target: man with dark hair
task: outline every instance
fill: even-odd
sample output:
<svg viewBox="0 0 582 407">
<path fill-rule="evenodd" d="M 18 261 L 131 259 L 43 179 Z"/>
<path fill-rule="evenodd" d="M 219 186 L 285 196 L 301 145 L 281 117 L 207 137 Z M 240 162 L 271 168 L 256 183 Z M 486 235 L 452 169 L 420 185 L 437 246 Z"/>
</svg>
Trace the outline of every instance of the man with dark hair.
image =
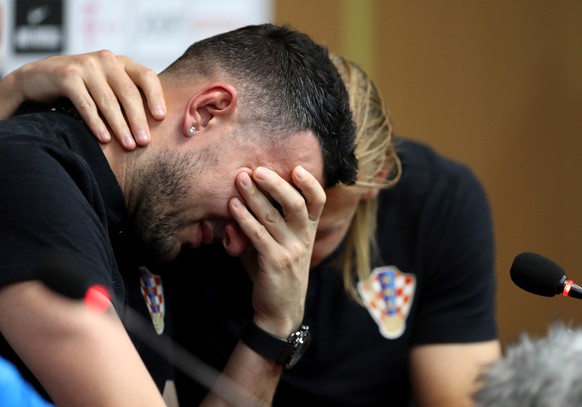
<svg viewBox="0 0 582 407">
<path fill-rule="evenodd" d="M 157 262 L 175 259 L 184 247 L 198 247 L 220 239 L 229 255 L 241 256 L 253 283 L 252 300 L 254 313 L 243 342 L 239 343 L 215 385 L 229 383 L 244 391 L 233 400 L 216 386 L 206 402 L 269 404 L 284 365 L 291 366 L 301 354 L 297 351 L 309 338 L 308 328 L 302 325 L 310 259 L 317 225 L 326 198 L 322 186 L 353 183 L 356 178 L 353 125 L 346 90 L 326 51 L 303 34 L 286 27 L 267 24 L 245 27 L 195 43 L 160 75 L 168 109 L 164 122 L 149 118 L 152 141 L 147 148 L 129 152 L 116 142 L 100 147 L 72 106 L 61 103 L 48 110 L 45 106 L 23 105 L 17 115 L 0 123 L 0 315 L 0 352 L 18 365 L 27 379 L 58 406 L 96 405 L 161 406 L 164 402 L 159 394 L 172 376 L 171 366 L 138 338 L 128 334 L 115 319 L 93 314 L 76 302 L 57 296 L 39 283 L 47 257 L 57 254 L 87 274 L 87 283 L 105 286 L 112 296 L 108 313 L 123 318 L 126 309 L 135 309 L 151 321 L 150 330 L 159 335 L 169 335 L 171 320 L 162 276 L 150 272 Z M 270 351 L 289 342 L 296 346 L 281 359 Z M 8 74 L 1 86 L 26 87 Z M 264 341 L 275 343 L 265 351 Z"/>
</svg>

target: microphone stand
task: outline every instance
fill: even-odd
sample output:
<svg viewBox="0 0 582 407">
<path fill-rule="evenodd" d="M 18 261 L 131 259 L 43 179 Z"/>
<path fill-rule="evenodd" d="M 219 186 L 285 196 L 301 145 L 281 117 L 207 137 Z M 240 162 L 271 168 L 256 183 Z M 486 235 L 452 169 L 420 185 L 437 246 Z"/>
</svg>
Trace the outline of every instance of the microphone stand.
<svg viewBox="0 0 582 407">
<path fill-rule="evenodd" d="M 202 384 L 232 405 L 243 407 L 256 407 L 262 405 L 258 401 L 251 396 L 248 392 L 230 378 L 223 376 L 220 381 L 216 380 L 220 374 L 220 372 L 193 355 L 180 345 L 169 338 L 164 336 L 158 336 L 151 330 L 149 325 L 138 312 L 125 306 L 123 322 L 127 329 L 135 334 L 150 347 L 175 366 L 194 380 Z"/>
</svg>

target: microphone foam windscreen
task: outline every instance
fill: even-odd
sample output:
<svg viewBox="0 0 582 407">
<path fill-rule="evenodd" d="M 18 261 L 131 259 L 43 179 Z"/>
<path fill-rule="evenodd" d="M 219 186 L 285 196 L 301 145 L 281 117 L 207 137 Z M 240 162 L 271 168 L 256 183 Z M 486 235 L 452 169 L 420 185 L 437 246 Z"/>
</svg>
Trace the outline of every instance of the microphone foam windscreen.
<svg viewBox="0 0 582 407">
<path fill-rule="evenodd" d="M 516 285 L 524 290 L 537 295 L 551 297 L 560 292 L 565 279 L 565 272 L 559 265 L 546 257 L 536 253 L 530 252 L 524 252 L 515 257 L 510 270 L 511 279 Z"/>
</svg>

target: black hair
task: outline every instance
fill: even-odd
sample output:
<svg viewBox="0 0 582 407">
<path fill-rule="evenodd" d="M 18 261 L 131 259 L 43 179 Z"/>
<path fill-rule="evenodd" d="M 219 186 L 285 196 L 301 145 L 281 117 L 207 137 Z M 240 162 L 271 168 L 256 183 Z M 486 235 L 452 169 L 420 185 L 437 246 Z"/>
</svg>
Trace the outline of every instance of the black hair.
<svg viewBox="0 0 582 407">
<path fill-rule="evenodd" d="M 357 161 L 355 155 L 355 127 L 352 119 L 346 87 L 329 57 L 327 49 L 314 41 L 307 35 L 284 25 L 263 24 L 247 26 L 210 37 L 192 44 L 185 53 L 166 69 L 162 74 L 181 75 L 211 76 L 219 72 L 233 80 L 241 90 L 240 99 L 246 101 L 245 117 L 272 139 L 308 130 L 313 131 L 319 140 L 323 154 L 325 186 L 329 187 L 339 183 L 354 184 L 357 174 Z"/>
</svg>

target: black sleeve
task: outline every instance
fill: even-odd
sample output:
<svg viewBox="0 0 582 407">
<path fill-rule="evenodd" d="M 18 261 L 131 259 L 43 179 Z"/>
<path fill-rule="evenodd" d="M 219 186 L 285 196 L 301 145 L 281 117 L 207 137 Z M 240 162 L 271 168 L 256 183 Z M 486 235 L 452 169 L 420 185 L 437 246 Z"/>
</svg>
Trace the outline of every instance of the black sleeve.
<svg viewBox="0 0 582 407">
<path fill-rule="evenodd" d="M 49 145 L 24 140 L 20 141 L 4 137 L 0 150 L 0 160 L 2 167 L 0 174 L 0 258 L 3 264 L 0 273 L 0 284 L 38 278 L 39 269 L 48 256 L 58 254 L 69 256 L 90 275 L 91 282 L 112 287 L 111 262 L 106 224 L 105 212 L 95 194 L 96 188 L 87 170 L 83 171 L 81 162 Z"/>
</svg>

